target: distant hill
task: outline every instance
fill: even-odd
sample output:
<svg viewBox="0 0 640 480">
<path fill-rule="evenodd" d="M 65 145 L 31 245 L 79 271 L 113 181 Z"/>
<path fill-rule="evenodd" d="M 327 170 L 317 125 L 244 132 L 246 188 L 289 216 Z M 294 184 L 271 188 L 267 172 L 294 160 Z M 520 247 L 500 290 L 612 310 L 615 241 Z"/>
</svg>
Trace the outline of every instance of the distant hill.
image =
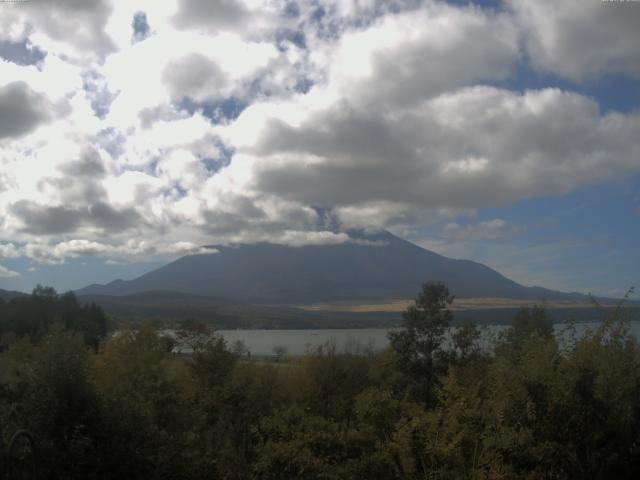
<svg viewBox="0 0 640 480">
<path fill-rule="evenodd" d="M 27 296 L 28 294 L 21 292 L 15 291 L 11 291 L 0 289 L 0 299 L 5 300 L 3 301 L 8 301 L 14 298 L 17 298 Z"/>
<path fill-rule="evenodd" d="M 78 291 L 78 295 L 106 295 L 117 296 L 137 294 L 150 291 L 170 291 L 202 296 L 213 296 L 243 303 L 281 305 L 320 302 L 399 298 L 414 298 L 424 281 L 444 281 L 455 296 L 462 297 L 495 297 L 542 300 L 582 298 L 580 294 L 569 294 L 536 287 L 525 287 L 507 278 L 493 269 L 477 262 L 447 258 L 384 231 L 379 233 L 349 232 L 355 241 L 336 245 L 293 247 L 264 243 L 245 245 L 216 247 L 220 253 L 214 254 L 186 256 L 130 281 L 117 280 L 105 285 L 92 285 Z"/>
</svg>

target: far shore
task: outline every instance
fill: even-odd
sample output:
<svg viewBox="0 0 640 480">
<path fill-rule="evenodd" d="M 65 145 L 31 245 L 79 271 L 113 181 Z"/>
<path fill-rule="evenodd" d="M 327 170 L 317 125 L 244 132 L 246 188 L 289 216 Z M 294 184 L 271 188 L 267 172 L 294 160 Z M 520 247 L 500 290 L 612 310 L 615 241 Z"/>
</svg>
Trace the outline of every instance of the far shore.
<svg viewBox="0 0 640 480">
<path fill-rule="evenodd" d="M 594 304 L 589 299 L 581 300 L 560 300 L 544 301 L 537 299 L 486 298 L 456 298 L 449 308 L 453 311 L 490 309 L 503 308 L 512 309 L 527 306 L 539 305 L 549 309 L 576 308 L 593 308 Z M 321 312 L 325 311 L 363 313 L 390 312 L 390 313 L 401 312 L 413 303 L 413 299 L 389 299 L 391 300 L 364 302 L 366 303 L 345 302 L 304 304 L 292 305 L 295 307 L 305 311 Z M 611 303 L 601 303 L 602 306 L 611 306 Z"/>
</svg>

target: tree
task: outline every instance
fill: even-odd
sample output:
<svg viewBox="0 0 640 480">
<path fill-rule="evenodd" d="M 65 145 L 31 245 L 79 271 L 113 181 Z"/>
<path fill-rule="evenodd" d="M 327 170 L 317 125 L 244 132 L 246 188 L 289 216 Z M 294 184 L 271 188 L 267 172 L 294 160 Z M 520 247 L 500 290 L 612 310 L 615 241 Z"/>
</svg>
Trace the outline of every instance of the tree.
<svg viewBox="0 0 640 480">
<path fill-rule="evenodd" d="M 81 305 L 73 291 L 58 295 L 54 288 L 38 285 L 33 291 L 32 295 L 13 299 L 0 310 L 0 335 L 13 333 L 16 337 L 28 336 L 33 342 L 38 342 L 49 333 L 54 325 L 59 324 L 68 330 L 80 333 L 86 344 L 97 350 L 99 343 L 107 334 L 107 317 L 101 308 L 93 303 Z"/>
<path fill-rule="evenodd" d="M 297 364 L 295 369 L 290 373 L 290 382 L 294 395 L 307 412 L 337 421 L 346 425 L 350 424 L 355 415 L 354 398 L 369 386 L 369 362 L 367 358 L 349 353 L 338 353 L 335 342 L 327 342 L 309 351 Z"/>
<path fill-rule="evenodd" d="M 193 435 L 189 430 L 198 417 L 198 413 L 186 400 L 195 389 L 190 382 L 190 370 L 183 359 L 175 357 L 168 352 L 166 342 L 151 323 L 145 323 L 138 329 L 122 329 L 105 343 L 101 354 L 95 358 L 92 378 L 102 402 L 103 426 L 96 439 L 105 468 L 109 474 L 99 478 L 127 478 L 131 479 L 154 478 L 185 478 L 178 475 L 192 466 L 185 461 L 185 457 L 193 458 Z"/>
<path fill-rule="evenodd" d="M 424 283 L 421 291 L 413 305 L 409 306 L 403 313 L 402 329 L 389 334 L 391 348 L 395 352 L 396 366 L 404 374 L 409 382 L 407 386 L 410 392 L 416 399 L 429 405 L 434 403 L 436 399 L 435 392 L 439 377 L 446 372 L 446 353 L 442 347 L 444 336 L 452 318 L 452 314 L 448 308 L 453 299 L 444 283 Z"/>
<path fill-rule="evenodd" d="M 13 431 L 18 426 L 26 428 L 37 438 L 43 469 L 47 471 L 51 478 L 77 478 L 81 471 L 95 468 L 96 449 L 92 440 L 101 427 L 99 399 L 91 382 L 90 358 L 80 334 L 63 330 L 58 326 L 37 345 L 33 345 L 25 339 L 13 345 L 7 355 L 8 379 L 6 387 L 12 401 L 9 410 L 15 412 Z"/>
<path fill-rule="evenodd" d="M 207 348 L 212 339 L 215 337 L 214 333 L 210 327 L 205 324 L 189 319 L 181 321 L 179 329 L 176 332 L 176 339 L 179 348 L 186 348 L 191 353 L 196 354 Z"/>
<path fill-rule="evenodd" d="M 535 304 L 532 308 L 528 307 L 521 307 L 513 318 L 511 328 L 506 331 L 504 338 L 507 344 L 516 347 L 520 346 L 531 336 L 535 335 L 545 340 L 553 340 L 554 332 L 552 319 L 548 315 L 545 309 Z"/>
<path fill-rule="evenodd" d="M 277 345 L 272 348 L 272 351 L 275 357 L 276 361 L 277 362 L 278 362 L 287 355 L 288 352 L 286 346 L 282 345 Z"/>
<path fill-rule="evenodd" d="M 233 353 L 234 353 L 239 357 L 245 356 L 250 356 L 250 351 L 243 339 L 237 339 L 233 344 L 231 349 Z"/>
</svg>

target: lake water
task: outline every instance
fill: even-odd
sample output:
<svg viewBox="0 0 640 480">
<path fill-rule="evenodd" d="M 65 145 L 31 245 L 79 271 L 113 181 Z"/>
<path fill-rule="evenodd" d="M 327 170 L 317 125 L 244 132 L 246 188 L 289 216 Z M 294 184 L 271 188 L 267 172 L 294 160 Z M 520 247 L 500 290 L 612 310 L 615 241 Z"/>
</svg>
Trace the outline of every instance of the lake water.
<svg viewBox="0 0 640 480">
<path fill-rule="evenodd" d="M 384 349 L 389 343 L 387 335 L 390 329 L 320 329 L 316 330 L 218 330 L 217 333 L 222 335 L 231 349 L 236 341 L 242 341 L 252 355 L 266 356 L 273 355 L 276 348 L 283 347 L 287 355 L 300 355 L 313 348 L 329 342 L 335 343 L 338 351 L 348 350 L 353 351 L 364 348 L 379 351 Z M 505 326 L 492 325 L 483 327 L 483 340 L 488 344 L 491 338 L 506 328 Z M 578 336 L 588 330 L 596 328 L 601 324 L 594 322 L 576 324 L 576 331 Z M 631 333 L 640 339 L 640 322 L 633 321 L 631 325 Z M 561 324 L 555 324 L 556 331 L 560 332 L 567 325 Z"/>
</svg>

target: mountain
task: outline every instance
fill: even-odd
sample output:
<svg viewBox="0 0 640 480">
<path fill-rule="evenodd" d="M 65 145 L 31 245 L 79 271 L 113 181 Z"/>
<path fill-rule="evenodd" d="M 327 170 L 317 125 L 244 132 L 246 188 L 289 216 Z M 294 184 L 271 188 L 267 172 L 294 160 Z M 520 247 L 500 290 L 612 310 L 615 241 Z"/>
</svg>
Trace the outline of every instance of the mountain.
<svg viewBox="0 0 640 480">
<path fill-rule="evenodd" d="M 553 299 L 574 296 L 537 287 L 525 287 L 510 280 L 489 267 L 473 261 L 451 259 L 422 248 L 386 232 L 371 234 L 349 232 L 356 241 L 335 245 L 293 247 L 264 243 L 245 245 L 216 247 L 220 253 L 214 254 L 185 256 L 165 266 L 129 281 L 117 280 L 106 285 L 92 285 L 77 292 L 78 294 L 127 295 L 155 290 L 173 291 L 208 296 L 215 296 L 248 303 L 277 304 L 290 304 L 350 300 L 364 300 L 414 297 L 423 282 L 433 280 L 445 281 L 453 295 L 461 297 L 498 297 L 532 299 Z"/>
<path fill-rule="evenodd" d="M 186 256 L 132 280 L 119 280 L 103 285 L 94 284 L 78 291 L 78 295 L 128 295 L 151 291 L 172 291 L 204 296 L 214 296 L 235 301 L 257 304 L 285 304 L 401 298 L 414 298 L 424 281 L 445 281 L 453 295 L 460 297 L 500 297 L 522 299 L 544 299 L 575 298 L 576 294 L 557 292 L 538 287 L 525 287 L 507 278 L 491 268 L 477 262 L 447 258 L 384 231 L 379 233 L 349 232 L 353 241 L 341 244 L 294 247 L 264 243 L 245 245 L 216 247 L 220 253 Z"/>
<path fill-rule="evenodd" d="M 0 289 L 0 299 L 4 301 L 8 301 L 14 298 L 17 298 L 27 296 L 27 294 L 22 292 L 15 291 L 11 291 Z"/>
</svg>

